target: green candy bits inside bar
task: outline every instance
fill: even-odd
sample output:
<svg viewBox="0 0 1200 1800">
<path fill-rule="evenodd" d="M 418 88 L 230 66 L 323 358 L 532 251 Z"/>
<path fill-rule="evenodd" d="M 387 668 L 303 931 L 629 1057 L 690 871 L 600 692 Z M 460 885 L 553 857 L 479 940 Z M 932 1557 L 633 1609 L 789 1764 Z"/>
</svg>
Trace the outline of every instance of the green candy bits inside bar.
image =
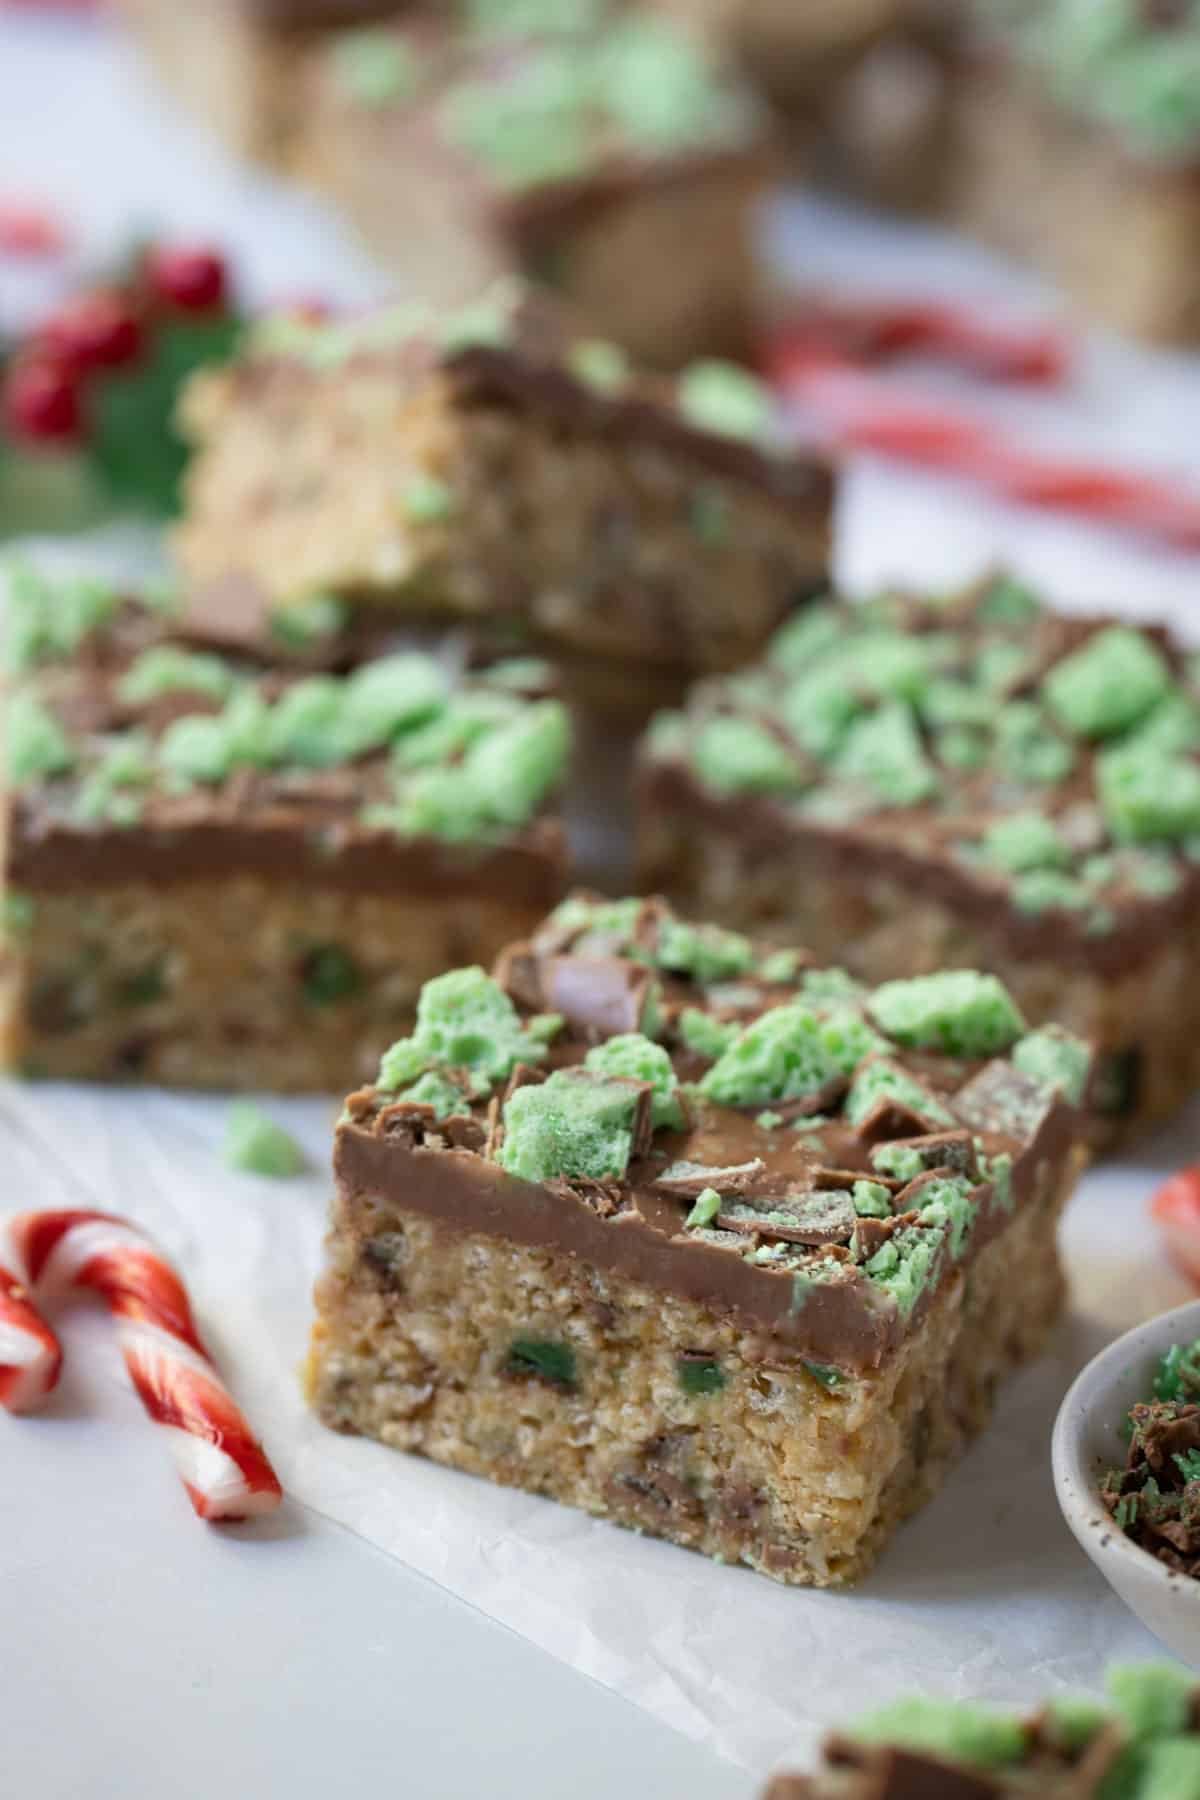
<svg viewBox="0 0 1200 1800">
<path fill-rule="evenodd" d="M 994 976 L 971 971 L 948 971 L 886 983 L 875 990 L 868 1003 L 869 1013 L 883 1032 L 896 1042 L 909 1047 L 935 1049 L 954 1056 L 985 1057 L 1005 1052 L 1026 1029 L 1022 1018 L 1004 985 Z"/>
<path fill-rule="evenodd" d="M 678 1359 L 676 1365 L 678 1383 L 683 1392 L 690 1396 L 708 1395 L 721 1391 L 725 1385 L 725 1377 L 718 1360 L 685 1356 Z"/>
<path fill-rule="evenodd" d="M 618 345 L 601 339 L 582 339 L 573 344 L 567 354 L 567 365 L 573 375 L 596 392 L 611 393 L 621 388 L 630 378 L 630 364 L 627 355 Z"/>
<path fill-rule="evenodd" d="M 906 1183 L 914 1179 L 925 1170 L 925 1162 L 919 1151 L 907 1146 L 885 1142 L 874 1147 L 871 1153 L 873 1166 L 882 1173 Z"/>
<path fill-rule="evenodd" d="M 382 1058 L 378 1084 L 383 1089 L 398 1089 L 414 1081 L 430 1067 L 466 1069 L 475 1079 L 478 1091 L 485 1091 L 508 1076 L 519 1062 L 537 1063 L 545 1059 L 546 1046 L 524 1028 L 510 997 L 478 965 L 446 973 L 424 984 L 419 1000 L 414 1034 L 392 1045 Z"/>
<path fill-rule="evenodd" d="M 651 1118 L 653 1127 L 682 1127 L 684 1117 L 678 1091 L 678 1081 L 668 1055 L 664 1049 L 639 1033 L 626 1033 L 614 1037 L 588 1051 L 584 1068 L 605 1075 L 623 1077 L 649 1084 L 653 1092 Z"/>
<path fill-rule="evenodd" d="M 1012 1050 L 1011 1061 L 1019 1071 L 1048 1089 L 1060 1091 L 1071 1104 L 1079 1106 L 1082 1102 L 1091 1063 L 1091 1052 L 1085 1043 L 1060 1027 L 1049 1026 L 1021 1038 Z"/>
<path fill-rule="evenodd" d="M 504 1108 L 505 1139 L 497 1160 L 510 1173 L 527 1181 L 542 1182 L 558 1177 L 617 1181 L 624 1176 L 631 1155 L 638 1091 L 628 1082 L 578 1070 L 555 1071 L 544 1083 L 517 1088 Z"/>
<path fill-rule="evenodd" d="M 685 1227 L 691 1229 L 708 1228 L 719 1216 L 721 1202 L 719 1193 L 715 1188 L 706 1187 L 698 1195 L 685 1221 Z"/>
<path fill-rule="evenodd" d="M 167 693 L 182 691 L 200 694 L 224 702 L 236 685 L 236 677 L 228 665 L 217 656 L 186 651 L 175 646 L 163 644 L 148 648 L 136 658 L 119 682 L 117 691 L 121 700 L 128 704 L 143 704 Z"/>
<path fill-rule="evenodd" d="M 705 1097 L 723 1106 L 759 1105 L 811 1095 L 839 1073 L 838 1064 L 824 1040 L 824 1021 L 808 1008 L 793 1004 L 768 1010 L 742 1032 L 701 1080 L 700 1089 Z"/>
<path fill-rule="evenodd" d="M 225 1160 L 230 1166 L 243 1171 L 273 1178 L 290 1178 L 303 1172 L 307 1165 L 305 1156 L 292 1136 L 249 1101 L 240 1101 L 231 1106 L 227 1121 L 224 1149 Z"/>
<path fill-rule="evenodd" d="M 752 442 L 759 442 L 768 431 L 774 412 L 770 391 L 762 382 L 737 365 L 714 359 L 694 362 L 682 372 L 677 389 L 679 407 L 685 418 L 700 429 Z"/>
<path fill-rule="evenodd" d="M 703 782 L 717 793 L 755 792 L 800 792 L 807 784 L 807 778 L 795 756 L 766 728 L 750 720 L 723 716 L 708 720 L 695 736 L 691 749 L 692 760 Z"/>
<path fill-rule="evenodd" d="M 860 1742 L 886 1744 L 987 1768 L 1019 1763 L 1025 1759 L 1028 1739 L 1021 1720 L 973 1704 L 912 1697 L 869 1714 L 854 1723 L 850 1734 Z"/>
<path fill-rule="evenodd" d="M 948 1125 L 954 1122 L 951 1114 L 938 1098 L 897 1065 L 881 1058 L 866 1063 L 854 1077 L 845 1100 L 845 1113 L 852 1124 L 859 1124 L 881 1100 L 892 1101 L 917 1113 L 920 1117 Z"/>
<path fill-rule="evenodd" d="M 1139 722 L 1167 693 L 1171 685 L 1170 671 L 1163 656 L 1145 635 L 1126 626 L 1112 626 L 1097 632 L 1082 648 L 1055 665 L 1043 683 L 1044 700 L 1060 724 L 1074 734 L 1086 738 L 1106 738 Z"/>
<path fill-rule="evenodd" d="M 512 1341 L 505 1363 L 505 1372 L 512 1376 L 534 1376 L 556 1387 L 570 1389 L 576 1385 L 576 1356 L 570 1345 L 552 1340 L 519 1338 Z"/>
<path fill-rule="evenodd" d="M 1060 869 L 1070 861 L 1069 852 L 1051 821 L 1042 815 L 1034 812 L 1021 812 L 996 821 L 986 832 L 982 846 L 986 860 L 1009 872 L 1017 874 L 1045 868 Z"/>
<path fill-rule="evenodd" d="M 948 1234 L 948 1227 L 940 1221 L 925 1226 L 904 1229 L 894 1234 L 865 1265 L 866 1274 L 894 1299 L 899 1310 L 906 1318 L 911 1314 L 924 1291 L 936 1275 L 940 1252 Z"/>
</svg>

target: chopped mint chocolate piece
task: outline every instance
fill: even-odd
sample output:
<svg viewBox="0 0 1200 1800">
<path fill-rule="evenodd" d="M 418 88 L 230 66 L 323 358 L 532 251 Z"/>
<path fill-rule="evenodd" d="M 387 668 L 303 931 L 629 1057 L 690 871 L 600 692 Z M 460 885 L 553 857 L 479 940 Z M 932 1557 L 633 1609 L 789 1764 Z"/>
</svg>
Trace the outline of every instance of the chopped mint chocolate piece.
<svg viewBox="0 0 1200 1800">
<path fill-rule="evenodd" d="M 456 501 L 454 489 L 446 483 L 431 476 L 419 474 L 411 478 L 402 489 L 401 502 L 406 517 L 415 523 L 442 522 L 453 514 Z"/>
<path fill-rule="evenodd" d="M 894 1299 L 901 1313 L 906 1317 L 911 1314 L 925 1290 L 936 1275 L 940 1253 L 948 1234 L 943 1225 L 900 1228 L 865 1264 L 866 1274 Z"/>
<path fill-rule="evenodd" d="M 224 1151 L 225 1160 L 231 1167 L 247 1172 L 274 1178 L 288 1178 L 302 1173 L 308 1165 L 304 1154 L 290 1134 L 249 1101 L 237 1101 L 231 1106 L 227 1121 Z"/>
<path fill-rule="evenodd" d="M 1097 783 L 1103 814 L 1115 839 L 1125 843 L 1184 839 L 1200 831 L 1200 764 L 1136 742 L 1110 750 L 1100 757 L 1097 767 Z"/>
<path fill-rule="evenodd" d="M 517 1088 L 504 1107 L 505 1138 L 498 1160 L 509 1173 L 536 1183 L 553 1179 L 619 1180 L 624 1176 L 632 1150 L 639 1090 L 631 1082 L 576 1069 L 556 1071 L 543 1083 Z"/>
<path fill-rule="evenodd" d="M 759 978 L 765 982 L 775 984 L 789 983 L 794 981 L 800 965 L 801 959 L 799 952 L 785 949 L 771 952 L 762 958 L 758 970 Z"/>
<path fill-rule="evenodd" d="M 1031 870 L 1062 869 L 1070 860 L 1070 852 L 1053 823 L 1043 815 L 1033 812 L 1021 812 L 996 820 L 985 833 L 982 846 L 985 859 L 1016 875 Z"/>
<path fill-rule="evenodd" d="M 1020 1039 L 1012 1050 L 1011 1061 L 1018 1070 L 1048 1089 L 1061 1092 L 1070 1103 L 1077 1106 L 1082 1102 L 1091 1063 L 1091 1052 L 1084 1042 L 1058 1026 L 1050 1025 Z"/>
<path fill-rule="evenodd" d="M 738 1035 L 739 1027 L 732 1023 L 724 1023 L 695 1008 L 685 1008 L 679 1018 L 677 1027 L 680 1039 L 686 1048 L 697 1054 L 714 1060 L 720 1057 Z"/>
<path fill-rule="evenodd" d="M 719 1214 L 721 1203 L 720 1195 L 717 1190 L 711 1187 L 705 1187 L 697 1197 L 685 1221 L 685 1226 L 690 1229 L 703 1228 L 712 1224 Z"/>
<path fill-rule="evenodd" d="M 1031 590 L 1012 576 L 1000 576 L 992 581 L 976 603 L 977 616 L 990 624 L 1022 626 L 1031 623 L 1037 616 L 1039 603 Z"/>
<path fill-rule="evenodd" d="M 1012 701 L 1002 708 L 995 721 L 995 756 L 999 768 L 1013 780 L 1023 785 L 1051 786 L 1064 779 L 1076 765 L 1077 753 L 1070 743 L 1049 728 L 1039 708 L 1032 701 Z"/>
<path fill-rule="evenodd" d="M 460 308 L 439 324 L 438 335 L 443 351 L 449 355 L 476 347 L 503 347 L 511 341 L 516 319 L 516 311 L 524 289 L 520 283 L 502 278 L 477 299 Z M 522 154 L 518 145 L 515 154 Z"/>
<path fill-rule="evenodd" d="M 413 1035 L 392 1045 L 382 1059 L 378 1081 L 380 1088 L 397 1089 L 414 1081 L 430 1067 L 466 1069 L 480 1093 L 508 1077 L 519 1062 L 537 1064 L 546 1058 L 546 1046 L 524 1027 L 509 996 L 478 966 L 449 972 L 426 983 L 421 991 Z"/>
<path fill-rule="evenodd" d="M 5 720 L 6 766 L 10 780 L 17 785 L 68 773 L 75 765 L 76 753 L 66 732 L 51 712 L 29 692 L 19 691 L 7 699 Z"/>
<path fill-rule="evenodd" d="M 967 970 L 951 970 L 906 980 L 891 981 L 874 990 L 867 1007 L 879 1028 L 896 1042 L 911 1047 L 936 1049 L 953 1056 L 986 1057 L 1006 1051 L 1026 1027 L 1005 986 L 994 976 Z"/>
<path fill-rule="evenodd" d="M 543 183 L 569 179 L 587 166 L 592 132 L 586 110 L 586 72 L 572 52 L 544 43 L 502 82 L 486 79 L 464 82 L 449 94 L 441 112 L 444 127 L 451 139 L 479 160 L 499 187 L 515 191 Z"/>
<path fill-rule="evenodd" d="M 864 717 L 851 726 L 836 760 L 837 773 L 845 780 L 865 785 L 884 806 L 910 807 L 930 798 L 938 790 L 938 775 L 925 754 L 910 707 L 898 701 Z"/>
<path fill-rule="evenodd" d="M 577 1365 L 574 1349 L 568 1344 L 559 1341 L 523 1338 L 513 1339 L 504 1365 L 505 1373 L 511 1376 L 533 1376 L 555 1387 L 571 1390 L 577 1383 Z"/>
<path fill-rule="evenodd" d="M 871 1153 L 872 1165 L 882 1173 L 907 1183 L 911 1181 L 924 1171 L 926 1165 L 923 1157 L 915 1148 L 898 1143 L 885 1142 L 874 1146 Z"/>
<path fill-rule="evenodd" d="M 277 609 L 270 615 L 270 635 L 287 648 L 303 649 L 337 634 L 345 625 L 348 615 L 347 605 L 332 595 L 315 594 Z"/>
<path fill-rule="evenodd" d="M 652 1088 L 651 1121 L 654 1128 L 680 1128 L 685 1120 L 679 1096 L 679 1084 L 666 1050 L 639 1033 L 627 1033 L 613 1037 L 589 1050 L 584 1065 L 586 1069 L 605 1075 L 620 1076 L 648 1084 Z"/>
<path fill-rule="evenodd" d="M 773 733 L 753 721 L 724 715 L 708 720 L 697 733 L 691 747 L 692 760 L 702 780 L 717 793 L 756 792 L 799 792 L 809 780 L 794 754 Z"/>
<path fill-rule="evenodd" d="M 848 1005 L 837 1005 L 826 1011 L 822 1010 L 821 1041 L 839 1071 L 850 1076 L 867 1056 L 887 1048 L 885 1042 L 867 1023 L 858 1011 Z"/>
<path fill-rule="evenodd" d="M 859 1180 L 853 1184 L 852 1194 L 855 1211 L 858 1216 L 869 1217 L 890 1217 L 892 1213 L 891 1196 L 888 1189 L 881 1184 L 868 1180 Z"/>
<path fill-rule="evenodd" d="M 185 691 L 203 695 L 224 702 L 236 685 L 236 677 L 232 669 L 218 656 L 187 651 L 173 645 L 163 644 L 147 648 L 136 658 L 117 685 L 118 696 L 127 704 L 137 705 L 174 691 Z"/>
<path fill-rule="evenodd" d="M 725 1385 L 725 1375 L 717 1359 L 683 1356 L 676 1361 L 677 1380 L 682 1391 L 690 1396 L 708 1395 L 721 1391 Z"/>
<path fill-rule="evenodd" d="M 385 107 L 405 99 L 412 93 L 418 79 L 419 63 L 412 46 L 384 29 L 360 29 L 337 36 L 331 51 L 338 84 L 351 100 L 370 108 Z"/>
<path fill-rule="evenodd" d="M 136 790 L 150 786 L 155 774 L 151 741 L 143 732 L 129 731 L 110 738 L 99 762 L 94 765 L 80 784 L 75 797 L 74 815 L 80 822 L 131 825 L 141 816 L 142 799 Z"/>
<path fill-rule="evenodd" d="M 805 673 L 824 652 L 841 641 L 845 626 L 842 609 L 826 602 L 805 607 L 775 633 L 768 650 L 769 661 L 784 673 L 798 675 Z"/>
<path fill-rule="evenodd" d="M 459 1087 L 438 1071 L 428 1069 L 417 1081 L 397 1095 L 398 1101 L 431 1106 L 438 1120 L 469 1112 L 470 1102 Z"/>
<path fill-rule="evenodd" d="M 687 974 L 702 985 L 719 982 L 748 973 L 753 966 L 754 952 L 750 940 L 738 933 L 710 924 L 692 925 L 674 918 L 663 919 L 659 932 L 655 956 L 657 966 L 672 973 Z"/>
<path fill-rule="evenodd" d="M 780 712 L 789 731 L 811 755 L 827 760 L 835 756 L 842 748 L 851 724 L 864 712 L 864 702 L 853 686 L 849 672 L 835 660 L 820 662 L 815 669 L 794 677 L 779 699 Z"/>
<path fill-rule="evenodd" d="M 816 1002 L 832 999 L 853 999 L 863 992 L 862 986 L 844 969 L 835 966 L 823 969 L 806 970 L 801 977 L 801 993 L 804 1000 Z"/>
<path fill-rule="evenodd" d="M 166 772 L 184 786 L 199 783 L 213 786 L 224 781 L 238 767 L 268 765 L 272 755 L 269 709 L 254 688 L 237 691 L 227 702 L 222 713 L 214 716 L 185 716 L 174 721 L 158 742 L 158 758 Z"/>
<path fill-rule="evenodd" d="M 740 1034 L 702 1079 L 699 1089 L 706 1098 L 727 1106 L 757 1106 L 816 1093 L 838 1073 L 838 1066 L 823 1038 L 823 1022 L 814 1012 L 798 1004 L 789 1004 L 766 1011 Z"/>
<path fill-rule="evenodd" d="M 1002 1208 L 1009 1209 L 1012 1203 L 1012 1155 L 1005 1151 L 989 1158 L 983 1151 L 977 1151 L 980 1173 L 984 1180 L 992 1185 L 996 1201 Z"/>
<path fill-rule="evenodd" d="M 558 701 L 545 701 L 525 709 L 513 721 L 479 737 L 467 750 L 460 763 L 451 767 L 434 766 L 420 771 L 402 787 L 397 808 L 378 822 L 391 823 L 404 833 L 433 835 L 464 842 L 493 830 L 526 823 L 564 774 L 571 740 L 565 710 Z"/>
<path fill-rule="evenodd" d="M 1042 687 L 1047 704 L 1060 724 L 1075 735 L 1087 738 L 1107 738 L 1137 723 L 1167 695 L 1172 681 L 1166 660 L 1145 634 L 1127 626 L 1115 625 L 1096 632 L 1081 648 L 1057 664 L 1048 674 Z"/>
<path fill-rule="evenodd" d="M 944 1226 L 948 1229 L 952 1253 L 956 1257 L 960 1256 L 975 1217 L 972 1195 L 972 1184 L 961 1176 L 946 1176 L 928 1182 L 919 1189 L 919 1216 L 923 1223 Z"/>
<path fill-rule="evenodd" d="M 755 1123 L 761 1129 L 767 1131 L 773 1131 L 784 1123 L 783 1116 L 777 1112 L 767 1109 L 755 1115 Z"/>
<path fill-rule="evenodd" d="M 1027 1736 L 1021 1720 L 970 1703 L 916 1697 L 895 1702 L 855 1721 L 849 1735 L 863 1743 L 887 1744 L 985 1768 L 994 1768 L 1021 1762 L 1026 1756 Z"/>
<path fill-rule="evenodd" d="M 845 1112 L 851 1123 L 858 1124 L 870 1113 L 879 1101 L 886 1100 L 915 1112 L 919 1117 L 947 1125 L 954 1123 L 952 1116 L 938 1098 L 904 1070 L 882 1057 L 866 1063 L 854 1077 L 845 1101 Z"/>
<path fill-rule="evenodd" d="M 25 670 L 39 663 L 70 657 L 90 633 L 108 622 L 121 604 L 122 595 L 108 584 L 91 579 L 64 579 L 45 576 L 27 564 L 9 564 L 5 611 L 5 663 L 11 670 Z"/>
<path fill-rule="evenodd" d="M 714 359 L 691 363 L 680 375 L 677 392 L 680 410 L 693 425 L 719 435 L 760 442 L 768 432 L 774 415 L 774 408 L 769 388 L 746 370 L 734 364 Z"/>
<path fill-rule="evenodd" d="M 584 339 L 576 342 L 569 349 L 566 359 L 568 368 L 579 380 L 600 393 L 612 393 L 624 386 L 630 378 L 630 364 L 626 352 L 615 343 L 600 339 Z"/>
</svg>

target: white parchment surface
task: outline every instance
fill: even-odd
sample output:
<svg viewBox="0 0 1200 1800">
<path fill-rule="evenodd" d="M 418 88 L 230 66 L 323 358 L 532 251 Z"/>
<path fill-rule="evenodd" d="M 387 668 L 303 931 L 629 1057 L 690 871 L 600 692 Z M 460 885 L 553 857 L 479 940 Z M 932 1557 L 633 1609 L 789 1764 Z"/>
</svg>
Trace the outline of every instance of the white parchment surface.
<svg viewBox="0 0 1200 1800">
<path fill-rule="evenodd" d="M 1160 1254 L 1144 1210 L 1155 1183 L 1200 1143 L 1200 1103 L 1132 1163 L 1110 1164 L 1086 1178 L 1068 1214 L 1064 1241 L 1073 1276 L 1073 1309 L 1050 1354 L 1006 1388 L 995 1420 L 927 1510 L 901 1531 L 873 1576 L 854 1593 L 813 1593 L 792 1589 L 435 1465 L 327 1431 L 306 1413 L 298 1383 L 330 1184 L 326 1173 L 335 1106 L 315 1101 L 265 1103 L 310 1149 L 314 1173 L 300 1181 L 276 1182 L 226 1171 L 218 1155 L 227 1102 L 150 1092 L 128 1096 L 78 1087 L 0 1085 L 0 1142 L 5 1146 L 5 1196 L 24 1206 L 92 1205 L 119 1210 L 150 1229 L 186 1273 L 208 1341 L 264 1439 L 290 1497 L 348 1528 L 712 1749 L 758 1770 L 809 1747 L 818 1727 L 871 1698 L 911 1689 L 1018 1700 L 1063 1686 L 1095 1685 L 1111 1657 L 1153 1655 L 1156 1648 L 1077 1549 L 1055 1509 L 1047 1442 L 1057 1403 L 1076 1368 L 1107 1338 L 1188 1295 Z M 118 1387 L 124 1378 L 98 1321 L 65 1319 L 67 1345 L 83 1330 Z M 23 1432 L 15 1454 L 37 1455 L 35 1429 Z"/>
</svg>

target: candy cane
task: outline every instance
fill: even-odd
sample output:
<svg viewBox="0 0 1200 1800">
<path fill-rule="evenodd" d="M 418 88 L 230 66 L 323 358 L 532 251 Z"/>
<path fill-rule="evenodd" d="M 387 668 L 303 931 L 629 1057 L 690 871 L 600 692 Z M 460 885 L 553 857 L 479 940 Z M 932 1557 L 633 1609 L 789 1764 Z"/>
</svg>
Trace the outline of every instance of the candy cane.
<svg viewBox="0 0 1200 1800">
<path fill-rule="evenodd" d="M 139 1230 L 117 1217 L 100 1212 L 67 1210 L 24 1213 L 10 1220 L 0 1240 L 0 1402 L 14 1412 L 33 1405 L 54 1387 L 62 1360 L 57 1340 L 33 1307 L 28 1290 L 92 1289 L 104 1298 L 117 1324 L 118 1339 L 130 1378 L 149 1417 L 163 1429 L 195 1511 L 202 1519 L 238 1519 L 274 1510 L 282 1496 L 279 1483 L 249 1425 L 220 1380 L 196 1328 L 185 1289 L 172 1268 Z"/>
</svg>

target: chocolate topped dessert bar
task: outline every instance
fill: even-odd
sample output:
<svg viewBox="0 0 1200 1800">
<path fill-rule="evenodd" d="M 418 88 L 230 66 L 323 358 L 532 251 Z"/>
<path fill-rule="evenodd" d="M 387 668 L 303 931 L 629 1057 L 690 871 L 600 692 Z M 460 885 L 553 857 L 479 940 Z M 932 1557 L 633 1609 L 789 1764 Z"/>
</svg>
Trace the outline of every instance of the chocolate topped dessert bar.
<svg viewBox="0 0 1200 1800">
<path fill-rule="evenodd" d="M 812 607 L 778 634 L 761 667 L 697 687 L 685 712 L 659 718 L 646 740 L 640 779 L 642 879 L 697 912 L 838 956 L 868 982 L 964 964 L 997 971 L 1031 1022 L 1057 1019 L 1099 1046 L 1099 1069 L 1091 1100 L 1107 1130 L 1168 1115 L 1200 1080 L 1200 1021 L 1193 977 L 1200 951 L 1200 667 L 1159 631 L 1048 613 L 1026 589 L 1002 576 L 947 598 L 888 595 L 868 604 Z"/>
<path fill-rule="evenodd" d="M 1085 1696 L 1063 1695 L 1025 1718 L 967 1702 L 912 1698 L 874 1712 L 827 1739 L 820 1768 L 813 1775 L 783 1774 L 771 1781 L 763 1800 L 1030 1800 L 1189 1800 L 1200 1794 L 1200 1684 L 1193 1673 L 1167 1663 L 1113 1667 L 1108 1678 L 1109 1706 Z"/>
<path fill-rule="evenodd" d="M 864 989 L 842 970 L 677 917 L 662 901 L 573 896 L 494 966 L 453 971 L 424 987 L 415 1032 L 385 1053 L 376 1083 L 350 1096 L 336 1135 L 337 1194 L 310 1364 L 312 1402 L 326 1423 L 530 1490 L 793 1583 L 830 1585 L 861 1575 L 899 1521 L 935 1490 L 966 1438 L 985 1422 L 998 1377 L 1039 1347 L 1062 1301 L 1054 1223 L 1082 1162 L 1074 1100 L 1087 1078 L 1087 1048 L 1056 1028 L 1030 1033 L 998 980 L 964 971 Z"/>
<path fill-rule="evenodd" d="M 614 344 L 569 332 L 556 309 L 509 283 L 438 323 L 420 309 L 401 308 L 344 323 L 308 326 L 283 319 L 265 327 L 239 362 L 192 384 L 184 398 L 184 425 L 196 448 L 174 549 L 194 589 L 236 576 L 251 579 L 275 606 L 332 594 L 406 614 L 514 622 L 531 639 L 558 652 L 611 662 L 623 691 L 664 672 L 734 666 L 756 652 L 795 602 L 821 582 L 829 544 L 832 478 L 828 463 L 779 444 L 768 391 L 747 372 L 717 360 L 693 363 L 672 380 L 640 376 Z"/>
<path fill-rule="evenodd" d="M 1190 343 L 1200 338 L 1200 0 L 1119 0 L 1089 6 L 1073 0 L 973 0 L 974 39 L 964 50 L 954 84 L 955 146 L 949 160 L 955 210 L 965 226 L 1034 261 L 1063 284 L 1074 299 L 1109 325 L 1151 338 Z"/>
<path fill-rule="evenodd" d="M 337 39 L 315 66 L 306 104 L 300 171 L 329 193 L 397 283 L 397 295 L 443 306 L 460 306 L 503 275 L 518 273 L 551 285 L 585 325 L 648 364 L 676 368 L 699 354 L 744 356 L 751 350 L 756 282 L 752 239 L 755 211 L 774 168 L 770 126 L 752 91 L 699 36 L 647 9 L 618 9 L 602 0 L 564 8 L 556 4 L 492 12 L 490 25 L 418 18 Z"/>
<path fill-rule="evenodd" d="M 566 851 L 551 799 L 566 770 L 568 729 L 560 702 L 528 690 L 528 663 L 472 671 L 415 651 L 381 653 L 341 676 L 282 669 L 254 654 L 198 651 L 178 636 L 168 608 L 91 582 L 49 583 L 29 574 L 12 583 L 10 629 L 2 995 L 4 1060 L 32 1074 L 252 1088 L 338 1090 L 348 1065 L 367 1073 L 407 1019 L 423 980 L 463 957 L 490 957 L 515 931 L 527 930 L 562 889 Z"/>
</svg>

